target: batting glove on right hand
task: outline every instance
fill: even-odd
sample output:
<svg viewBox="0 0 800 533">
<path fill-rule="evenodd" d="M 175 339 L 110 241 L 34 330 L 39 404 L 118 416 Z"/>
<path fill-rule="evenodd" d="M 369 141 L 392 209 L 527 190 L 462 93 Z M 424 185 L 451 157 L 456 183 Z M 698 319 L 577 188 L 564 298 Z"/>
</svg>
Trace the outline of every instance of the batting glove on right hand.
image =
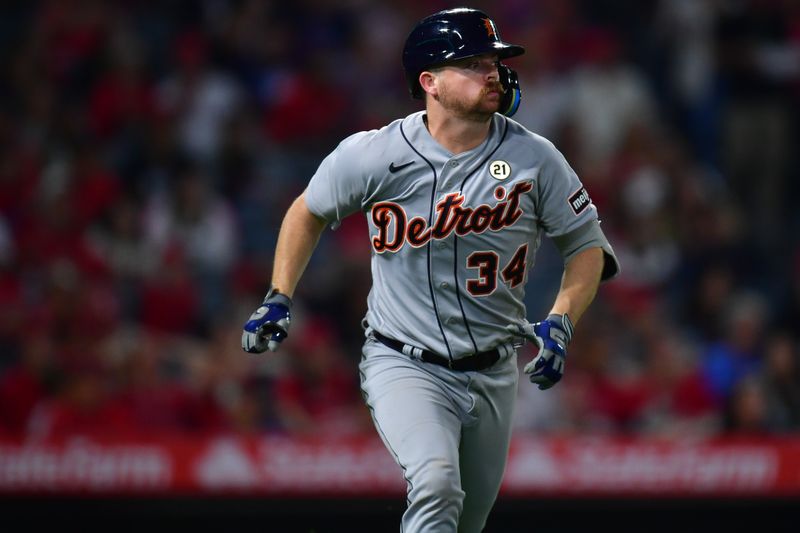
<svg viewBox="0 0 800 533">
<path fill-rule="evenodd" d="M 565 367 L 566 348 L 570 341 L 573 333 L 573 326 L 567 314 L 561 315 L 551 314 L 545 320 L 533 324 L 527 323 L 523 325 L 517 324 L 510 324 L 506 329 L 512 333 L 535 342 L 539 347 L 539 351 L 536 357 L 523 368 L 524 373 L 529 375 L 530 382 L 537 384 L 540 390 L 549 389 L 562 379 Z"/>
<path fill-rule="evenodd" d="M 262 304 L 249 318 L 244 327 L 241 341 L 243 350 L 250 353 L 262 353 L 268 349 L 272 352 L 277 351 L 281 342 L 288 336 L 288 331 L 291 321 L 291 315 L 290 310 L 292 303 L 291 299 L 271 288 L 265 297 Z"/>
</svg>

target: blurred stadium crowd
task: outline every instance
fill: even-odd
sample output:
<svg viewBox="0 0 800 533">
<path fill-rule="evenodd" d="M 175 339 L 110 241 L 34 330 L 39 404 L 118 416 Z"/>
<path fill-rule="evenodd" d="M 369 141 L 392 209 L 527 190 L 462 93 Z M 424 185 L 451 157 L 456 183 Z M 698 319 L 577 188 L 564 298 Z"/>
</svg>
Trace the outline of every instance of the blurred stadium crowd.
<svg viewBox="0 0 800 533">
<path fill-rule="evenodd" d="M 240 327 L 266 292 L 279 222 L 324 155 L 347 134 L 379 126 L 420 108 L 406 93 L 399 54 L 408 31 L 420 17 L 455 4 L 438 1 L 297 0 L 293 2 L 215 0 L 158 2 L 53 0 L 4 2 L 0 10 L 0 433 L 41 439 L 91 430 L 130 434 L 219 431 L 339 434 L 373 431 L 357 387 L 362 318 L 369 285 L 369 248 L 364 217 L 352 216 L 340 229 L 325 234 L 296 295 L 295 323 L 283 350 L 276 355 L 250 356 L 239 348 Z M 510 64 L 520 72 L 524 104 L 515 119 L 555 142 L 586 184 L 624 268 L 621 277 L 605 286 L 576 331 L 564 382 L 545 394 L 522 381 L 516 415 L 518 432 L 704 437 L 725 434 L 773 434 L 800 431 L 800 217 L 794 203 L 798 195 L 800 100 L 800 3 L 789 0 L 507 0 L 470 3 L 494 16 L 505 40 L 526 45 L 527 53 Z M 526 287 L 530 320 L 545 314 L 559 283 L 560 258 L 546 242 Z"/>
</svg>

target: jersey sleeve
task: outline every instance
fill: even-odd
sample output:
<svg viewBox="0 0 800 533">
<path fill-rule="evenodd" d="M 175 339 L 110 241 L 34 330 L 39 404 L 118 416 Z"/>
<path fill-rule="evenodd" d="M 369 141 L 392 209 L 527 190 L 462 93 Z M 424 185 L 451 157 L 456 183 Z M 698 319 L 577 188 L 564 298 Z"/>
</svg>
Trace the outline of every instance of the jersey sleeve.
<svg viewBox="0 0 800 533">
<path fill-rule="evenodd" d="M 358 152 L 365 133 L 353 135 L 341 142 L 321 163 L 307 186 L 305 193 L 305 200 L 308 207 L 311 212 L 331 224 L 334 228 L 338 226 L 343 218 L 359 210 L 366 194 L 368 179 Z"/>
<path fill-rule="evenodd" d="M 620 265 L 615 253 L 600 227 L 596 206 L 592 203 L 588 192 L 564 157 L 554 146 L 550 145 L 550 150 L 540 171 L 538 183 L 538 212 L 540 224 L 559 250 L 566 263 L 583 250 L 594 247 L 600 247 L 604 253 L 604 267 L 600 279 L 605 280 L 613 278 L 620 272 Z"/>
<path fill-rule="evenodd" d="M 548 237 L 556 237 L 568 233 L 589 221 L 597 218 L 597 210 L 591 201 L 587 191 L 564 157 L 552 144 L 548 144 L 548 149 L 542 165 L 537 182 L 538 202 L 537 209 L 540 222 Z"/>
</svg>

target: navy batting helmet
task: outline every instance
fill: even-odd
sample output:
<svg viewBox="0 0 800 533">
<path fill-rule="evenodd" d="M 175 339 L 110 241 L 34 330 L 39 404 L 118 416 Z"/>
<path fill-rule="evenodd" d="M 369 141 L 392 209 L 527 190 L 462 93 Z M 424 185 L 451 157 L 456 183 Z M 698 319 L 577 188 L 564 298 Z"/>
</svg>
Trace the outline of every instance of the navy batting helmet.
<svg viewBox="0 0 800 533">
<path fill-rule="evenodd" d="M 438 12 L 423 19 L 416 25 L 407 38 L 403 52 L 403 65 L 411 96 L 420 99 L 425 95 L 418 81 L 419 74 L 424 70 L 453 61 L 486 53 L 496 53 L 500 60 L 524 54 L 524 47 L 503 42 L 495 23 L 483 11 L 467 8 L 456 8 Z M 515 72 L 503 66 L 508 72 L 500 72 L 501 83 L 506 79 L 509 86 L 504 85 L 507 92 L 516 89 L 516 94 L 511 95 L 512 114 L 519 105 L 519 86 Z"/>
</svg>

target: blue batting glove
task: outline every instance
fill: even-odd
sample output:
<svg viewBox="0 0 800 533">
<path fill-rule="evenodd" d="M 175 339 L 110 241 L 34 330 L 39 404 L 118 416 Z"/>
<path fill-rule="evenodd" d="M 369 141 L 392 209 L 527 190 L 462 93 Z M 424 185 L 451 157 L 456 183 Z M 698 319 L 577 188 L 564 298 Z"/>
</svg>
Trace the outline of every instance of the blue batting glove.
<svg viewBox="0 0 800 533">
<path fill-rule="evenodd" d="M 573 333 L 573 326 L 567 314 L 561 315 L 551 314 L 545 320 L 536 323 L 512 324 L 505 328 L 513 334 L 535 342 L 539 347 L 539 353 L 523 369 L 524 373 L 529 375 L 530 382 L 537 384 L 540 390 L 548 389 L 560 381 L 564 374 L 566 354 L 566 348 L 570 341 Z"/>
<path fill-rule="evenodd" d="M 244 324 L 241 343 L 243 350 L 250 353 L 262 353 L 268 349 L 272 352 L 276 352 L 281 343 L 288 335 L 288 331 L 291 321 L 291 315 L 290 310 L 292 303 L 291 299 L 271 288 L 265 297 L 261 306 L 250 316 L 248 321 Z"/>
</svg>

